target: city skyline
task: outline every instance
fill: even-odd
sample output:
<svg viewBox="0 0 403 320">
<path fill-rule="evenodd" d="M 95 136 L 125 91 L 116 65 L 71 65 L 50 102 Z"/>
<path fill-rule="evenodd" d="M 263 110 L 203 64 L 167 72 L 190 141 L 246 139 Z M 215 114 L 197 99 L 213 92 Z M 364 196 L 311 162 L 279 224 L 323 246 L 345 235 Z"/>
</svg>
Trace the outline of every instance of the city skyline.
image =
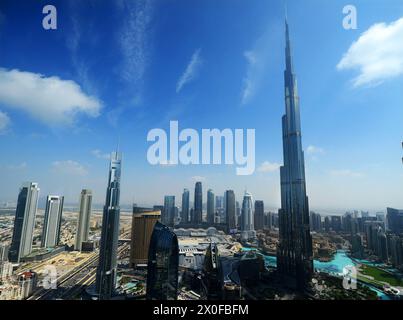
<svg viewBox="0 0 403 320">
<path fill-rule="evenodd" d="M 39 26 L 27 34 L 23 30 L 36 24 L 35 17 L 17 11 L 12 2 L 6 1 L 0 6 L 2 17 L 0 36 L 5 48 L 1 53 L 0 120 L 9 119 L 7 127 L 1 127 L 0 146 L 7 151 L 0 165 L 0 172 L 8 184 L 0 184 L 1 202 L 16 202 L 16 194 L 23 181 L 36 181 L 41 187 L 40 199 L 51 193 L 65 196 L 65 205 L 76 205 L 81 188 L 93 189 L 93 204 L 102 204 L 106 179 L 103 172 L 107 166 L 107 153 L 113 149 L 120 137 L 122 150 L 125 154 L 125 176 L 122 180 L 122 206 L 134 203 L 147 205 L 162 204 L 164 195 L 171 194 L 180 200 L 184 187 L 193 191 L 196 180 L 203 182 L 204 190 L 212 189 L 217 196 L 232 188 L 240 201 L 245 188 L 272 210 L 280 207 L 279 170 L 281 163 L 281 130 L 278 120 L 282 111 L 282 23 L 284 9 L 281 3 L 238 2 L 228 11 L 239 20 L 237 41 L 227 38 L 234 26 L 228 13 L 211 20 L 221 27 L 215 36 L 211 36 L 212 26 L 205 24 L 195 29 L 192 19 L 201 22 L 207 14 L 228 10 L 220 5 L 216 8 L 211 1 L 202 2 L 203 11 L 182 2 L 169 8 L 160 2 L 139 1 L 136 8 L 124 0 L 118 5 L 106 3 L 92 12 L 90 5 L 55 1 L 59 14 L 59 29 L 50 34 Z M 357 1 L 358 30 L 344 30 L 342 26 L 344 3 L 335 0 L 325 6 L 315 1 L 308 1 L 302 5 L 295 4 L 288 12 L 289 20 L 295 31 L 293 35 L 304 103 L 302 114 L 306 160 L 307 189 L 310 196 L 310 210 L 342 212 L 352 210 L 386 211 L 386 207 L 403 207 L 400 191 L 402 174 L 399 120 L 402 112 L 397 102 L 403 99 L 398 89 L 402 83 L 401 75 L 367 75 L 366 86 L 351 82 L 358 73 L 348 71 L 350 48 L 378 22 L 400 37 L 403 6 L 396 0 L 379 13 L 375 5 L 369 4 L 363 9 L 363 1 Z M 234 174 L 234 166 L 151 166 L 146 161 L 147 132 L 154 127 L 168 128 L 170 120 L 178 120 L 181 128 L 256 128 L 256 171 L 252 176 L 239 177 Z M 18 109 L 4 90 L 22 78 L 46 87 L 48 79 L 63 84 L 68 80 L 79 87 L 66 87 L 62 94 L 75 93 L 86 102 L 71 115 L 70 110 L 46 109 L 42 100 L 46 98 L 49 106 L 56 102 L 48 97 L 22 95 Z M 103 45 L 103 35 L 90 38 L 91 28 L 110 12 L 102 31 L 112 36 L 104 53 L 97 51 L 97 58 L 92 62 L 93 52 Z M 118 23 L 125 8 L 134 14 L 140 7 L 146 14 L 144 19 L 136 19 L 137 27 L 132 30 L 125 19 Z M 12 28 L 11 21 L 22 21 L 13 32 L 28 41 L 16 43 L 6 32 Z M 162 9 L 172 13 L 172 17 L 155 22 L 162 14 Z M 27 50 L 34 53 L 29 62 L 21 59 Z M 166 66 L 166 56 L 175 56 L 170 66 Z M 27 8 L 35 10 L 40 4 L 26 4 Z M 131 40 L 142 49 L 126 46 Z M 312 12 L 320 13 L 314 19 L 306 19 Z M 252 15 L 256 23 L 252 27 L 247 23 Z M 179 33 L 163 41 L 165 34 Z M 155 83 L 162 75 L 163 85 Z M 132 182 L 142 180 L 141 188 Z M 123 65 L 132 63 L 125 73 Z M 178 22 L 188 27 L 178 29 Z M 189 37 L 197 29 L 197 37 Z M 111 94 L 120 85 L 119 93 Z M 154 31 L 142 37 L 150 28 Z M 22 142 L 27 142 L 24 149 L 20 147 Z M 192 39 L 187 43 L 179 39 Z M 99 70 L 102 63 L 107 67 Z"/>
</svg>

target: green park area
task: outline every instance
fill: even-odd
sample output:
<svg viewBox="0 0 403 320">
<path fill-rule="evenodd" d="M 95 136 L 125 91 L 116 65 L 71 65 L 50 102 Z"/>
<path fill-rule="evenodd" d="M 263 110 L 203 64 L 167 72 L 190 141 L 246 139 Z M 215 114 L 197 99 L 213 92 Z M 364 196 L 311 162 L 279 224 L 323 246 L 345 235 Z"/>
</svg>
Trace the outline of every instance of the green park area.
<svg viewBox="0 0 403 320">
<path fill-rule="evenodd" d="M 371 277 L 376 281 L 373 282 L 382 282 L 387 283 L 392 286 L 399 286 L 399 287 L 403 286 L 403 279 L 393 274 L 374 266 L 362 265 L 360 269 L 360 273 L 363 275 Z M 372 281 L 367 281 L 370 282 Z"/>
</svg>

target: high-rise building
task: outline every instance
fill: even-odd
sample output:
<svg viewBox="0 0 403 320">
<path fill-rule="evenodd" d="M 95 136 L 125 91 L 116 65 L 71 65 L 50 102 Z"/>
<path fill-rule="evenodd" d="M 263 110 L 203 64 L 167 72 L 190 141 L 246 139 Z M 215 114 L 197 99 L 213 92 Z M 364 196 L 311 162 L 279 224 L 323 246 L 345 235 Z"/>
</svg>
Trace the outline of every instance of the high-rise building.
<svg viewBox="0 0 403 320">
<path fill-rule="evenodd" d="M 164 199 L 164 206 L 161 219 L 163 223 L 170 227 L 174 227 L 175 217 L 175 196 L 165 196 Z"/>
<path fill-rule="evenodd" d="M 18 275 L 19 297 L 21 299 L 25 299 L 29 297 L 35 290 L 37 285 L 37 281 L 38 277 L 36 273 L 32 271 L 28 271 L 22 273 Z"/>
<path fill-rule="evenodd" d="M 240 229 L 241 227 L 241 216 L 242 212 L 241 207 L 238 201 L 236 201 L 235 204 L 235 217 L 236 225 L 237 229 Z"/>
<path fill-rule="evenodd" d="M 387 222 L 387 227 L 390 232 L 397 234 L 403 234 L 403 210 L 396 209 L 392 208 L 387 208 L 387 214 L 386 218 Z"/>
<path fill-rule="evenodd" d="M 45 213 L 41 243 L 41 247 L 52 248 L 59 244 L 61 223 L 63 209 L 64 197 L 62 196 L 56 196 L 48 195 L 46 202 Z"/>
<path fill-rule="evenodd" d="M 184 189 L 182 196 L 182 200 L 181 217 L 181 223 L 188 223 L 189 221 L 189 217 L 190 199 L 190 193 L 188 189 Z"/>
<path fill-rule="evenodd" d="M 40 190 L 37 183 L 27 182 L 29 183 L 24 183 L 20 190 L 18 198 L 15 218 L 14 223 L 14 227 L 11 245 L 9 251 L 9 260 L 12 262 L 19 263 L 21 258 L 30 254 L 32 250 L 32 245 L 35 222 L 35 218 L 37 210 L 39 193 Z"/>
<path fill-rule="evenodd" d="M 221 300 L 221 293 L 222 289 L 221 286 L 220 269 L 220 265 L 219 254 L 217 246 L 215 243 L 210 243 L 206 251 L 205 257 L 204 259 L 202 272 L 201 291 L 203 300 Z"/>
<path fill-rule="evenodd" d="M 256 230 L 263 230 L 264 228 L 264 202 L 260 200 L 256 200 L 255 203 L 254 222 L 255 231 Z"/>
<path fill-rule="evenodd" d="M 248 240 L 256 238 L 256 233 L 254 229 L 253 201 L 251 193 L 245 192 L 242 204 L 241 223 L 241 238 L 244 240 Z"/>
<path fill-rule="evenodd" d="M 156 221 L 150 242 L 148 260 L 146 296 L 148 300 L 176 300 L 178 292 L 178 277 L 179 253 L 178 240 L 176 234 L 171 231 L 168 227 Z"/>
<path fill-rule="evenodd" d="M 91 208 L 92 202 L 92 191 L 88 189 L 82 189 L 80 197 L 79 212 L 77 224 L 77 230 L 75 242 L 75 250 L 81 251 L 82 247 L 82 243 L 88 241 L 90 225 Z"/>
<path fill-rule="evenodd" d="M 7 244 L 0 244 L 0 262 L 7 261 L 8 261 L 9 249 L 9 245 Z"/>
<path fill-rule="evenodd" d="M 192 223 L 197 224 L 201 224 L 202 222 L 202 183 L 200 182 L 196 182 L 195 186 L 194 201 L 194 214 Z"/>
<path fill-rule="evenodd" d="M 110 299 L 114 292 L 116 285 L 117 261 L 117 254 L 119 233 L 120 205 L 119 207 L 120 191 L 121 163 L 122 159 L 121 154 L 117 152 L 113 152 L 111 156 L 108 183 L 105 205 L 103 211 L 102 227 L 100 245 L 99 263 L 97 268 L 96 279 L 96 291 L 100 300 Z"/>
<path fill-rule="evenodd" d="M 285 51 L 286 59 L 286 68 L 284 73 L 285 91 L 285 105 L 286 113 L 282 118 L 283 153 L 284 161 L 284 165 L 280 168 L 281 188 L 281 208 L 279 211 L 279 243 L 277 251 L 277 261 L 278 271 L 282 274 L 292 279 L 298 289 L 302 291 L 311 280 L 313 271 L 312 239 L 310 233 L 308 198 L 306 194 L 306 183 L 305 178 L 304 155 L 302 148 L 301 135 L 300 112 L 299 100 L 296 77 L 294 73 L 294 68 L 292 60 L 288 21 L 286 21 L 286 47 Z"/>
<path fill-rule="evenodd" d="M 233 190 L 227 190 L 225 193 L 225 210 L 226 214 L 227 232 L 230 233 L 236 232 L 237 228 L 236 223 L 236 217 L 235 198 L 235 194 Z"/>
<path fill-rule="evenodd" d="M 207 193 L 207 221 L 210 225 L 214 224 L 215 212 L 215 196 L 212 190 L 210 188 Z"/>
<path fill-rule="evenodd" d="M 130 258 L 130 266 L 135 267 L 141 265 L 147 265 L 149 248 L 151 236 L 156 222 L 160 220 L 161 215 L 161 211 L 155 211 L 151 209 L 144 209 L 142 210 L 133 210 L 132 223 L 131 235 Z"/>
</svg>

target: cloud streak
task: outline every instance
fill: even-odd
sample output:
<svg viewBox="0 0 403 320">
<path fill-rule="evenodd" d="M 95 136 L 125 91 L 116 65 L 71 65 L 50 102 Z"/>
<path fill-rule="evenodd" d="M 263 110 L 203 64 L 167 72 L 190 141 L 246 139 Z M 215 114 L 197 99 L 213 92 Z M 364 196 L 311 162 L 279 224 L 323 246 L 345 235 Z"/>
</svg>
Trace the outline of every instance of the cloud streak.
<svg viewBox="0 0 403 320">
<path fill-rule="evenodd" d="M 34 118 L 50 126 L 61 125 L 72 125 L 79 114 L 84 114 L 91 117 L 97 117 L 102 107 L 101 103 L 96 97 L 90 96 L 84 93 L 79 85 L 73 81 L 69 80 L 63 80 L 56 76 L 46 77 L 40 74 L 16 70 L 18 69 L 8 70 L 0 68 L 0 105 L 10 108 L 20 110 L 28 114 Z"/>
<path fill-rule="evenodd" d="M 176 86 L 176 93 L 179 93 L 185 85 L 189 83 L 197 77 L 200 68 L 202 64 L 202 60 L 200 54 L 201 50 L 199 47 L 193 54 L 185 70 L 179 79 Z"/>
<path fill-rule="evenodd" d="M 84 176 L 88 174 L 88 172 L 84 166 L 77 162 L 72 160 L 66 160 L 64 161 L 56 161 L 52 163 L 52 168 L 53 172 L 60 174 L 67 175 Z"/>
<path fill-rule="evenodd" d="M 340 61 L 337 66 L 337 70 L 359 70 L 359 75 L 351 81 L 354 87 L 369 86 L 375 86 L 380 84 L 389 79 L 394 78 L 403 74 L 403 17 L 389 24 L 383 23 L 377 23 L 372 26 L 360 36 L 358 40 L 353 43 Z"/>
<path fill-rule="evenodd" d="M 7 130 L 11 122 L 10 119 L 7 114 L 1 111 L 0 112 L 0 134 L 4 134 Z"/>
<path fill-rule="evenodd" d="M 258 168 L 256 171 L 265 173 L 274 172 L 278 171 L 281 165 L 277 163 L 272 163 L 268 161 L 264 161 Z"/>
<path fill-rule="evenodd" d="M 122 0 L 118 2 L 119 8 L 122 12 L 124 18 L 122 28 L 118 38 L 123 58 L 123 64 L 121 70 L 121 75 L 124 81 L 137 83 L 142 81 L 148 62 L 148 38 L 147 36 L 153 10 L 152 2 L 148 0 L 130 1 Z"/>
</svg>

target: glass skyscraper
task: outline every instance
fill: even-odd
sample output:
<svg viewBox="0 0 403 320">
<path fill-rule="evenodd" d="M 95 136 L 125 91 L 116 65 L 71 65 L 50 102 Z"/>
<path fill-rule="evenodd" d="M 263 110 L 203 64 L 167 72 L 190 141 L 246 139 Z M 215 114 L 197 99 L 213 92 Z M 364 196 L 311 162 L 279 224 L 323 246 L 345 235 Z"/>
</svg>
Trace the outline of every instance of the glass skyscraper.
<svg viewBox="0 0 403 320">
<path fill-rule="evenodd" d="M 147 287 L 146 296 L 148 300 L 176 300 L 178 292 L 178 276 L 179 254 L 178 240 L 176 234 L 171 231 L 168 227 L 159 222 L 156 222 L 150 241 L 148 261 L 147 282 Z"/>
<path fill-rule="evenodd" d="M 210 225 L 214 224 L 215 210 L 215 196 L 212 190 L 210 188 L 207 193 L 207 221 Z"/>
<path fill-rule="evenodd" d="M 42 247 L 51 248 L 57 246 L 59 242 L 60 234 L 61 222 L 63 209 L 64 197 L 62 196 L 56 196 L 48 195 L 46 203 L 45 214 L 43 228 L 41 244 Z"/>
<path fill-rule="evenodd" d="M 311 279 L 313 268 L 312 239 L 310 233 L 308 199 L 306 193 L 306 189 L 304 159 L 301 140 L 300 110 L 297 83 L 292 60 L 288 21 L 285 24 L 286 30 L 286 47 L 285 51 L 286 61 L 286 69 L 284 73 L 285 89 L 285 105 L 286 113 L 282 118 L 283 153 L 284 161 L 284 165 L 280 168 L 281 190 L 281 208 L 279 211 L 279 243 L 277 251 L 277 261 L 278 271 L 283 275 L 288 276 L 295 285 L 297 289 L 303 290 Z"/>
<path fill-rule="evenodd" d="M 40 190 L 37 183 L 28 182 L 23 184 L 20 190 L 17 202 L 16 214 L 15 216 L 13 233 L 11 245 L 9 251 L 9 260 L 12 262 L 19 263 L 21 258 L 30 254 L 32 250 L 32 245 L 35 222 L 35 218 L 37 210 L 39 194 Z"/>
<path fill-rule="evenodd" d="M 170 227 L 174 227 L 175 217 L 175 196 L 165 196 L 164 199 L 164 206 L 161 219 L 162 219 L 162 222 Z"/>
<path fill-rule="evenodd" d="M 202 183 L 200 182 L 196 182 L 195 188 L 194 201 L 194 212 L 193 219 L 192 223 L 197 224 L 201 224 L 202 222 Z"/>
<path fill-rule="evenodd" d="M 252 196 L 249 192 L 245 192 L 242 204 L 241 217 L 241 237 L 243 240 L 247 240 L 256 238 L 256 233 L 254 229 L 253 202 Z"/>
<path fill-rule="evenodd" d="M 227 190 L 224 197 L 225 201 L 225 210 L 227 227 L 227 231 L 228 233 L 232 233 L 236 231 L 237 227 L 236 223 L 236 219 L 235 194 L 233 190 Z"/>
<path fill-rule="evenodd" d="M 115 289 L 116 285 L 117 261 L 117 255 L 119 231 L 120 207 L 119 208 L 120 188 L 121 164 L 121 154 L 117 152 L 112 152 L 111 157 L 109 175 L 105 206 L 104 205 L 102 224 L 102 230 L 100 244 L 99 264 L 98 265 L 96 277 L 96 290 L 100 300 L 110 299 Z"/>
<path fill-rule="evenodd" d="M 81 251 L 82 247 L 82 242 L 88 241 L 89 232 L 90 224 L 90 220 L 92 200 L 92 191 L 88 189 L 82 189 L 80 197 L 79 214 L 77 224 L 77 230 L 75 242 L 75 250 Z"/>
<path fill-rule="evenodd" d="M 190 198 L 190 194 L 188 189 L 184 189 L 182 196 L 182 200 L 181 217 L 181 223 L 188 223 L 189 221 L 189 209 L 190 203 L 189 205 Z"/>
</svg>

